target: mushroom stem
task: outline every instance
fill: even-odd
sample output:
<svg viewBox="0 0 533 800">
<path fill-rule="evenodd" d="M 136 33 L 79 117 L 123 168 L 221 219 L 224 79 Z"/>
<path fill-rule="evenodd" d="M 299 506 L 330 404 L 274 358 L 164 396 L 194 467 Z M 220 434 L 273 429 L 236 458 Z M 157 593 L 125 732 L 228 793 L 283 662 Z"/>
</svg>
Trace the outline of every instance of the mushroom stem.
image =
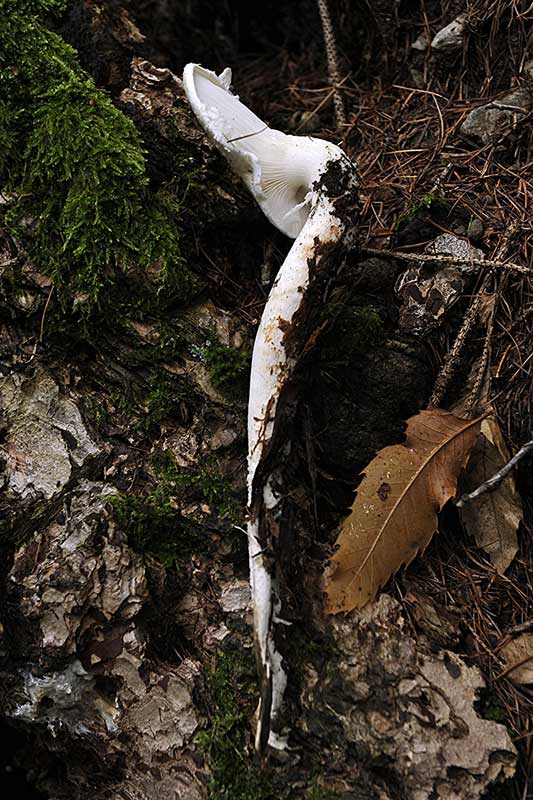
<svg viewBox="0 0 533 800">
<path fill-rule="evenodd" d="M 260 684 L 256 750 L 263 755 L 268 746 L 283 750 L 287 738 L 281 734 L 280 712 L 287 681 L 287 675 L 276 641 L 282 606 L 277 544 L 283 501 L 283 464 L 290 452 L 290 442 L 280 429 L 280 403 L 301 353 L 296 332 L 305 315 L 311 276 L 331 245 L 341 240 L 352 221 L 349 213 L 354 207 L 345 201 L 355 188 L 355 169 L 338 146 L 316 138 L 291 136 L 269 128 L 229 91 L 231 72 L 226 69 L 220 76 L 195 64 L 187 64 L 182 81 L 193 111 L 215 145 L 241 178 L 271 222 L 283 232 L 296 239 L 279 271 L 267 301 L 255 340 L 251 372 L 248 418 L 248 534 L 251 588 L 254 623 L 254 639 Z"/>
<path fill-rule="evenodd" d="M 310 266 L 316 267 L 320 263 L 322 246 L 339 241 L 345 231 L 346 221 L 341 220 L 335 211 L 334 204 L 321 189 L 312 190 L 309 200 L 312 209 L 308 219 L 282 265 L 269 295 L 255 339 L 252 362 L 248 414 L 248 492 L 249 510 L 248 535 L 255 641 L 261 684 L 261 694 L 256 735 L 256 750 L 264 753 L 267 744 L 278 749 L 286 747 L 286 739 L 276 733 L 287 677 L 275 640 L 275 630 L 281 605 L 276 565 L 267 531 L 262 531 L 264 517 L 278 517 L 283 496 L 282 486 L 277 473 L 259 469 L 273 436 L 279 398 L 294 368 L 297 355 L 290 352 L 290 329 L 305 300 L 310 277 Z M 343 169 L 354 169 L 345 159 L 339 162 Z"/>
</svg>

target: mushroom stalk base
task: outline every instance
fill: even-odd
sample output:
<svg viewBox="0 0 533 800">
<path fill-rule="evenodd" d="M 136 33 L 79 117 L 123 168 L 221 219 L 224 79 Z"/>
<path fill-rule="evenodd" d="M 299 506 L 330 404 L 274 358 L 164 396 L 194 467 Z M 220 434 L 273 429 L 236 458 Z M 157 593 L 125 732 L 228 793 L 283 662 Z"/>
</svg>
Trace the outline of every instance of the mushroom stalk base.
<svg viewBox="0 0 533 800">
<path fill-rule="evenodd" d="M 280 713 L 287 681 L 283 660 L 276 646 L 276 627 L 284 622 L 279 617 L 282 607 L 276 571 L 276 541 L 268 534 L 271 529 L 279 529 L 283 503 L 282 481 L 272 464 L 275 460 L 274 450 L 281 448 L 286 459 L 290 452 L 290 443 L 283 439 L 273 444 L 279 418 L 278 407 L 281 394 L 287 385 L 299 356 L 294 344 L 294 327 L 305 317 L 304 303 L 310 279 L 310 269 L 318 265 L 324 245 L 335 243 L 341 239 L 346 229 L 346 220 L 340 219 L 335 203 L 324 188 L 314 188 L 307 197 L 312 208 L 308 219 L 281 267 L 266 304 L 255 340 L 252 363 L 248 417 L 248 491 L 249 511 L 248 534 L 251 588 L 254 620 L 254 638 L 260 678 L 260 697 L 256 738 L 256 750 L 262 754 L 268 745 L 277 749 L 285 749 L 288 740 L 280 731 Z M 354 168 L 344 157 L 329 162 L 323 173 L 334 163 L 337 170 L 354 175 Z"/>
</svg>

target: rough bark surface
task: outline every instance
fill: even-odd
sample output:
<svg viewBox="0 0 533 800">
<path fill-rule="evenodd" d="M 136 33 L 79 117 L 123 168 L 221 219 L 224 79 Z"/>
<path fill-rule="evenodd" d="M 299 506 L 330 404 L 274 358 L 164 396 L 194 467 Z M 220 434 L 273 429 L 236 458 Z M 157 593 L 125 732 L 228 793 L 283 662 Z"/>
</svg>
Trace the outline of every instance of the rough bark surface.
<svg viewBox="0 0 533 800">
<path fill-rule="evenodd" d="M 384 593 L 376 602 L 357 613 L 333 619 L 331 628 L 334 657 L 318 669 L 306 666 L 302 700 L 304 711 L 301 724 L 308 735 L 321 737 L 321 746 L 328 752 L 330 764 L 343 765 L 352 760 L 354 770 L 361 772 L 363 763 L 370 772 L 360 778 L 363 786 L 374 772 L 374 788 L 365 797 L 393 798 L 398 796 L 420 800 L 438 797 L 444 800 L 475 800 L 497 778 L 510 777 L 514 771 L 514 747 L 505 727 L 480 718 L 474 709 L 477 693 L 484 684 L 478 669 L 468 666 L 455 654 L 445 649 L 433 652 L 424 636 L 415 641 L 406 634 L 400 604 Z M 350 788 L 341 777 L 339 782 L 345 792 Z M 332 743 L 332 730 L 338 732 Z"/>
</svg>

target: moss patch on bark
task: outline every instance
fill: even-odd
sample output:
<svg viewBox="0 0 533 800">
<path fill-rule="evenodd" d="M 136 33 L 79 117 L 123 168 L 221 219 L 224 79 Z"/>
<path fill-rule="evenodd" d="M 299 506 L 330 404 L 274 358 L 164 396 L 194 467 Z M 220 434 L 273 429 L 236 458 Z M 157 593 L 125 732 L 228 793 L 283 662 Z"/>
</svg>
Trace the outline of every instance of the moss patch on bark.
<svg viewBox="0 0 533 800">
<path fill-rule="evenodd" d="M 0 0 L 0 190 L 3 196 L 5 221 L 9 229 L 23 242 L 38 269 L 51 277 L 64 310 L 77 305 L 87 317 L 106 301 L 118 275 L 134 263 L 144 269 L 156 264 L 161 288 L 186 297 L 192 283 L 180 252 L 180 227 L 181 203 L 170 186 L 155 190 L 149 185 L 142 141 L 133 123 L 115 106 L 106 92 L 96 87 L 91 77 L 80 67 L 76 51 L 51 29 L 65 11 L 66 0 Z"/>
</svg>

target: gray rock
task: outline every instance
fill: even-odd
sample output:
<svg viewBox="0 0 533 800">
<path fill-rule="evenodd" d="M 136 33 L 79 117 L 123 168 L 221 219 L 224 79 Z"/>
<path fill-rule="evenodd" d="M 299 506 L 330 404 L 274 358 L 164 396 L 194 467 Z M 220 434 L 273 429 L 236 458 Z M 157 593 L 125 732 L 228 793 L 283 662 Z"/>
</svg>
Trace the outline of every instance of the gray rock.
<svg viewBox="0 0 533 800">
<path fill-rule="evenodd" d="M 402 302 L 400 313 L 400 328 L 411 334 L 422 336 L 441 325 L 448 310 L 462 293 L 468 276 L 476 272 L 479 268 L 475 265 L 438 263 L 437 259 L 433 264 L 429 262 L 422 264 L 416 262 L 399 276 L 395 288 L 396 293 Z M 483 251 L 471 246 L 469 242 L 451 234 L 441 234 L 425 248 L 425 255 L 450 256 L 460 259 L 484 259 Z"/>
<path fill-rule="evenodd" d="M 478 691 L 485 685 L 478 670 L 465 664 L 459 656 L 446 650 L 433 654 L 421 636 L 416 642 L 406 634 L 400 605 L 389 596 L 384 595 L 361 611 L 334 618 L 331 625 L 335 651 L 340 655 L 332 666 L 308 671 L 303 691 L 304 729 L 309 724 L 315 732 L 321 728 L 332 731 L 334 718 L 341 731 L 336 740 L 322 743 L 330 753 L 330 764 L 343 763 L 350 747 L 365 753 L 364 763 L 385 759 L 393 772 L 397 796 L 407 800 L 429 800 L 436 797 L 452 800 L 478 800 L 493 780 L 513 775 L 516 752 L 506 728 L 502 725 L 479 717 L 474 706 Z"/>
<path fill-rule="evenodd" d="M 478 260 L 484 258 L 484 254 L 480 249 L 472 247 L 464 238 L 460 238 L 452 234 L 445 233 L 440 235 L 430 243 L 426 247 L 424 252 L 429 255 L 453 256 L 459 259 L 467 259 L 474 258 Z M 471 265 L 461 265 L 461 272 L 471 274 L 477 271 L 478 267 Z"/>
<path fill-rule="evenodd" d="M 532 94 L 525 88 L 518 88 L 504 96 L 476 108 L 469 112 L 460 129 L 463 135 L 478 139 L 484 144 L 487 144 L 519 124 L 532 107 Z"/>
<path fill-rule="evenodd" d="M 97 756 L 93 769 L 98 770 L 98 781 L 91 783 L 91 796 L 98 800 L 108 797 L 116 780 L 120 783 L 120 794 L 140 800 L 154 800 L 162 796 L 171 800 L 205 800 L 205 779 L 198 779 L 200 756 L 193 760 L 193 738 L 202 721 L 193 698 L 201 677 L 200 664 L 188 657 L 176 665 L 150 660 L 144 634 L 138 616 L 149 599 L 143 559 L 129 549 L 123 535 L 115 526 L 107 504 L 114 491 L 102 483 L 82 482 L 69 494 L 55 518 L 29 542 L 18 547 L 8 579 L 8 594 L 13 607 L 17 606 L 18 681 L 15 701 L 3 712 L 35 734 L 44 729 L 56 740 L 54 750 L 65 756 L 66 774 L 60 778 L 63 791 L 68 785 L 72 800 L 86 800 L 92 771 L 89 762 Z M 55 792 L 54 776 L 49 776 L 49 790 Z"/>
<path fill-rule="evenodd" d="M 60 648 L 63 654 L 73 655 L 77 650 L 77 640 L 84 613 L 89 609 L 103 620 L 124 622 L 136 616 L 147 597 L 146 584 L 141 559 L 129 549 L 120 536 L 109 529 L 105 548 L 98 552 L 94 548 L 99 525 L 111 525 L 106 507 L 109 498 L 116 495 L 116 490 L 101 483 L 82 481 L 68 500 L 61 523 L 54 521 L 42 531 L 36 534 L 32 546 L 38 556 L 28 564 L 28 547 L 25 543 L 16 552 L 10 579 L 12 585 L 18 587 L 20 608 L 26 620 L 35 620 L 41 628 L 41 648 Z M 94 661 L 95 655 L 91 654 L 87 661 Z"/>
<path fill-rule="evenodd" d="M 433 51 L 452 51 L 460 49 L 463 45 L 465 26 L 466 28 L 466 15 L 461 14 L 450 23 L 439 31 L 434 37 L 431 43 L 431 47 Z"/>
<path fill-rule="evenodd" d="M 249 582 L 235 578 L 224 584 L 220 596 L 220 604 L 223 610 L 227 613 L 239 614 L 243 616 L 251 611 L 251 604 L 250 587 Z"/>
<path fill-rule="evenodd" d="M 467 231 L 467 237 L 473 240 L 477 241 L 481 239 L 484 233 L 484 226 L 481 220 L 474 218 L 469 223 Z"/>
<path fill-rule="evenodd" d="M 425 52 L 428 48 L 428 40 L 427 36 L 425 32 L 421 33 L 411 45 L 411 49 L 413 49 L 421 52 Z"/>
<path fill-rule="evenodd" d="M 44 370 L 39 369 L 32 379 L 15 374 L 0 379 L 0 401 L 7 430 L 6 441 L 2 448 L 6 463 L 6 475 L 8 490 L 21 499 L 53 498 L 67 484 L 75 467 L 81 467 L 89 457 L 97 454 L 99 450 L 88 434 L 76 405 L 61 393 L 57 384 Z"/>
</svg>

